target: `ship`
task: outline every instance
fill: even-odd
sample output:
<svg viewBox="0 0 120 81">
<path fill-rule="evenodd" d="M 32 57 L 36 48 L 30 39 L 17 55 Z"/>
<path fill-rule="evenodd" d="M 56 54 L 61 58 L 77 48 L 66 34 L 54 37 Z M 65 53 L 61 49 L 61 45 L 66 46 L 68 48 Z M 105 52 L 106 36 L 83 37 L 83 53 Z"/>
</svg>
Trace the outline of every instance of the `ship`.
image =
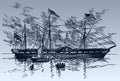
<svg viewBox="0 0 120 81">
<path fill-rule="evenodd" d="M 60 17 L 57 13 L 50 9 L 48 9 L 48 14 L 49 14 L 47 18 L 47 29 L 43 27 L 41 28 L 43 29 L 42 36 L 42 40 L 43 41 L 39 42 L 41 46 L 40 47 L 35 49 L 31 48 L 32 49 L 27 48 L 26 39 L 26 31 L 24 33 L 24 48 L 20 49 L 21 48 L 17 48 L 11 49 L 12 53 L 16 55 L 14 56 L 19 59 L 25 59 L 30 58 L 34 61 L 45 61 L 43 60 L 44 58 L 46 62 L 47 61 L 50 59 L 68 59 L 91 58 L 104 58 L 106 54 L 108 54 L 112 48 L 116 47 L 116 44 L 107 36 L 101 31 L 97 30 L 100 29 L 91 21 L 93 21 L 97 20 L 93 14 L 91 13 L 86 13 L 85 12 L 84 17 L 81 21 L 78 30 L 77 27 L 73 27 L 74 30 L 69 30 L 67 31 L 61 30 L 62 33 L 66 33 L 66 37 L 61 39 L 62 40 L 58 39 L 62 42 L 62 44 L 55 47 L 56 46 L 51 46 L 54 45 L 52 40 L 52 26 L 51 19 L 53 16 L 59 19 Z M 73 44 L 72 45 L 73 41 L 69 39 L 73 39 L 74 38 L 69 38 L 70 32 L 73 32 L 75 29 L 75 32 L 79 33 L 79 37 L 76 38 L 80 40 L 76 42 L 78 43 L 77 44 Z M 20 40 L 20 37 L 18 35 L 14 34 L 14 38 L 17 38 L 15 39 Z M 105 44 L 109 44 L 113 45 L 107 48 L 103 45 L 107 45 Z M 77 24 L 74 22 L 71 24 L 75 26 Z M 98 35 L 102 36 L 102 38 L 100 37 L 96 37 L 97 34 Z M 26 26 L 25 24 L 24 26 L 24 30 L 26 30 Z M 68 24 L 72 22 L 71 21 L 71 20 L 67 22 Z M 100 39 L 100 41 L 102 40 L 105 42 L 98 42 Z M 91 44 L 93 44 L 96 43 L 96 45 L 91 46 Z M 38 52 L 39 48 L 41 50 L 40 53 Z M 47 36 L 47 40 L 44 38 Z M 46 42 L 47 41 L 47 45 L 45 45 Z M 44 33 L 44 31 L 47 32 L 47 33 Z M 94 37 L 90 37 L 93 35 Z M 75 40 L 74 43 L 76 43 Z M 94 30 L 93 32 L 91 31 Z M 107 42 L 105 41 L 108 40 Z M 98 46 L 100 45 L 101 47 Z M 40 30 L 39 32 L 41 32 Z M 48 35 L 44 35 L 46 34 Z M 94 38 L 95 36 L 96 38 Z M 76 45 L 78 46 L 75 46 Z"/>
</svg>

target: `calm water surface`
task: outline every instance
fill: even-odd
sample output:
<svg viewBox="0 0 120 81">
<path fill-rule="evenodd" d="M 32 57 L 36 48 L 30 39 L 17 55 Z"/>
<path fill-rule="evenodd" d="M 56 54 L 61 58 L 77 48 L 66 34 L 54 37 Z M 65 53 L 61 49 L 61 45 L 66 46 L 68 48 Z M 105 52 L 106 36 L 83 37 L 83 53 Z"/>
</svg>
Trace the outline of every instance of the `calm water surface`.
<svg viewBox="0 0 120 81">
<path fill-rule="evenodd" d="M 108 72 L 108 74 L 110 70 L 111 72 L 111 68 L 116 68 L 117 65 L 116 62 L 112 61 L 112 58 L 118 56 L 114 54 L 109 54 L 103 59 L 63 59 L 65 60 L 58 59 L 52 60 L 48 62 L 38 62 L 32 63 L 32 61 L 31 60 L 25 61 L 20 62 L 20 61 L 14 59 L 14 55 L 10 54 L 1 54 L 0 60 L 1 66 L 0 64 L 1 68 L 0 72 L 1 72 L 0 76 L 2 80 L 7 81 L 7 79 L 11 79 L 12 81 L 13 77 L 15 79 L 27 79 L 35 77 L 39 79 L 43 79 L 44 80 L 45 78 L 52 79 L 57 78 L 61 79 L 64 78 L 68 78 L 72 80 L 74 79 L 74 78 L 78 80 L 79 78 L 81 81 L 81 77 L 83 79 L 87 79 L 95 76 L 96 75 L 97 77 L 104 76 L 104 72 Z M 65 64 L 65 67 L 63 68 L 56 69 L 56 64 L 61 63 Z M 33 64 L 34 65 L 34 69 L 32 70 L 30 70 L 30 66 Z"/>
</svg>

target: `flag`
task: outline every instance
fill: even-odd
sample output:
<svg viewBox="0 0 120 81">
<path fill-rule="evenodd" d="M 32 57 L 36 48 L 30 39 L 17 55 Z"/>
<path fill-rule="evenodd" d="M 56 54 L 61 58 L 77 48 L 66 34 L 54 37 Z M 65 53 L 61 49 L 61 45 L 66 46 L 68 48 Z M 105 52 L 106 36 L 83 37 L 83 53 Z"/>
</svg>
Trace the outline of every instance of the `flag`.
<svg viewBox="0 0 120 81">
<path fill-rule="evenodd" d="M 85 13 L 85 17 L 90 17 L 92 15 L 90 14 Z"/>
<path fill-rule="evenodd" d="M 57 17 L 61 17 L 52 10 L 48 8 L 48 13 L 51 15 L 53 15 Z"/>
<path fill-rule="evenodd" d="M 95 16 L 93 14 L 85 13 L 85 19 L 89 20 L 94 19 L 92 20 L 96 20 Z"/>
<path fill-rule="evenodd" d="M 18 41 L 22 42 L 21 38 L 18 34 L 14 33 L 14 39 L 18 40 Z"/>
<path fill-rule="evenodd" d="M 20 4 L 16 2 L 14 6 L 13 7 L 17 9 L 21 7 L 21 5 Z"/>
</svg>

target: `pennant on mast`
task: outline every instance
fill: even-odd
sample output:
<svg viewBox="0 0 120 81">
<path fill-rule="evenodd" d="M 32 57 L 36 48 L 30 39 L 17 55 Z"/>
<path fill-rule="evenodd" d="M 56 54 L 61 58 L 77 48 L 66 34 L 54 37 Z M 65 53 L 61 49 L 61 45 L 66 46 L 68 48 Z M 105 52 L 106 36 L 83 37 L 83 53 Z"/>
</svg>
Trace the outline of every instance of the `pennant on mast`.
<svg viewBox="0 0 120 81">
<path fill-rule="evenodd" d="M 57 14 L 55 14 L 57 13 L 49 8 L 48 9 L 48 13 L 51 15 L 53 15 L 59 18 L 60 16 Z"/>
<path fill-rule="evenodd" d="M 20 36 L 16 33 L 14 33 L 14 38 L 19 41 L 22 42 L 21 37 L 22 36 Z"/>
</svg>

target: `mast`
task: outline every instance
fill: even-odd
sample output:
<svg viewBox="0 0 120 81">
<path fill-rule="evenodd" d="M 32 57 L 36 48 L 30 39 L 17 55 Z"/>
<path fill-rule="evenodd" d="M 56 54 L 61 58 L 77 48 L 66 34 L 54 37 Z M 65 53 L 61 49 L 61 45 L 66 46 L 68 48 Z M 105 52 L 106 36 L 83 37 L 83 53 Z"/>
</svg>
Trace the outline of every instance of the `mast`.
<svg viewBox="0 0 120 81">
<path fill-rule="evenodd" d="M 25 54 L 26 52 L 26 47 L 27 49 L 26 40 L 26 25 L 24 23 L 24 38 L 25 50 Z"/>
<path fill-rule="evenodd" d="M 51 50 L 51 31 L 50 18 L 50 13 L 48 12 L 49 15 L 48 20 L 49 32 L 49 37 L 48 35 L 49 39 L 49 50 Z"/>
<path fill-rule="evenodd" d="M 83 31 L 84 29 L 83 38 L 83 46 L 85 50 L 86 46 L 86 21 L 84 21 L 84 25 L 82 26 L 84 26 Z"/>
<path fill-rule="evenodd" d="M 15 42 L 13 48 L 17 49 L 16 48 L 17 46 L 17 42 L 15 38 L 15 31 L 14 33 L 14 40 Z"/>
</svg>

